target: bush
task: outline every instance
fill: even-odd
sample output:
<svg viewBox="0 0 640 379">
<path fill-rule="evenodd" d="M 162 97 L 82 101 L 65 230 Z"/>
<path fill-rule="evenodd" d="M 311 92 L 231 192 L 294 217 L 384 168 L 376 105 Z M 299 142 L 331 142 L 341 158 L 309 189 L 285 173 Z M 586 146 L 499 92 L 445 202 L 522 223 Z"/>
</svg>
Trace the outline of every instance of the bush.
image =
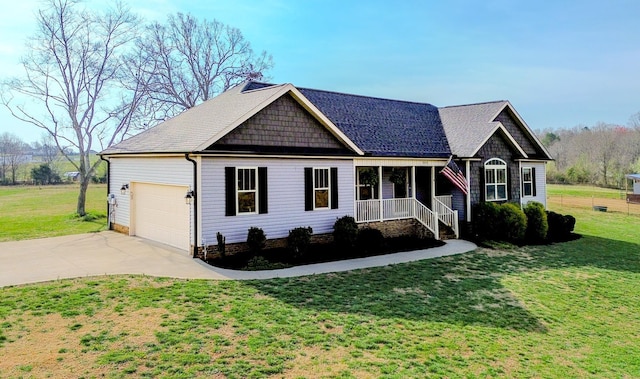
<svg viewBox="0 0 640 379">
<path fill-rule="evenodd" d="M 549 227 L 548 225 L 547 214 L 544 205 L 538 202 L 533 201 L 526 204 L 524 210 L 527 220 L 526 239 L 528 243 L 542 243 L 546 241 Z"/>
<path fill-rule="evenodd" d="M 271 262 L 266 258 L 262 256 L 255 256 L 248 260 L 246 266 L 243 267 L 243 270 L 252 271 L 269 270 L 273 270 L 287 268 L 292 266 L 282 263 L 275 263 Z"/>
<path fill-rule="evenodd" d="M 251 252 L 255 254 L 259 253 L 265 246 L 266 242 L 266 236 L 264 232 L 261 228 L 255 227 L 251 227 L 248 231 L 247 240 L 247 244 Z"/>
<path fill-rule="evenodd" d="M 313 232 L 312 227 L 298 227 L 290 231 L 287 240 L 287 244 L 290 251 L 295 258 L 300 257 L 306 254 L 311 243 L 311 236 Z"/>
<path fill-rule="evenodd" d="M 354 247 L 356 243 L 358 236 L 358 227 L 356 223 L 354 218 L 350 216 L 342 216 L 344 217 L 338 218 L 334 224 L 334 229 L 333 234 L 334 242 L 338 248 L 345 249 L 349 249 Z"/>
<path fill-rule="evenodd" d="M 548 225 L 547 241 L 552 242 L 566 241 L 571 239 L 571 235 L 574 229 L 576 220 L 573 216 L 569 215 L 562 215 L 551 211 L 547 211 Z"/>
<path fill-rule="evenodd" d="M 474 233 L 479 240 L 497 240 L 501 239 L 501 227 L 502 229 L 500 218 L 500 206 L 491 202 L 484 202 L 475 205 L 473 212 L 473 229 Z"/>
<path fill-rule="evenodd" d="M 504 240 L 514 243 L 519 243 L 523 241 L 527 230 L 527 218 L 525 214 L 519 206 L 513 203 L 505 203 L 500 206 L 501 229 L 503 234 Z"/>
<path fill-rule="evenodd" d="M 356 247 L 361 251 L 363 255 L 374 255 L 382 253 L 384 249 L 384 238 L 381 231 L 377 229 L 369 228 L 364 228 L 359 231 L 357 237 L 356 243 Z"/>
</svg>

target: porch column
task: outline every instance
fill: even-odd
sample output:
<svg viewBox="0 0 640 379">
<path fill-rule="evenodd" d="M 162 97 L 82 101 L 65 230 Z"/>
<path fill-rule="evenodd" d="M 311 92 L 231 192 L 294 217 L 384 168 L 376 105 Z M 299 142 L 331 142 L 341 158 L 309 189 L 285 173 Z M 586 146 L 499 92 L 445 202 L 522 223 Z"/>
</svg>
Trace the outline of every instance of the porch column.
<svg viewBox="0 0 640 379">
<path fill-rule="evenodd" d="M 412 198 L 415 199 L 417 198 L 416 193 L 416 168 L 417 167 L 413 166 L 411 168 L 411 184 L 412 194 Z"/>
<path fill-rule="evenodd" d="M 416 191 L 417 193 L 416 182 L 416 168 L 414 164 L 411 168 L 411 179 L 412 199 L 413 199 L 411 208 L 413 217 L 416 217 L 417 212 L 416 207 L 417 198 Z"/>
<path fill-rule="evenodd" d="M 436 187 L 435 189 L 436 183 L 435 174 L 435 166 L 431 166 L 431 200 L 432 208 L 434 208 L 436 193 Z"/>
<path fill-rule="evenodd" d="M 465 174 L 466 178 L 468 187 L 469 187 L 468 192 L 466 196 L 466 218 L 467 222 L 471 222 L 471 192 L 470 171 L 470 161 L 468 160 L 466 161 Z M 480 191 L 481 191 L 485 190 L 481 188 Z"/>
<path fill-rule="evenodd" d="M 381 223 L 384 219 L 383 203 L 382 182 L 382 166 L 378 166 L 378 179 L 379 209 L 379 216 Z"/>
</svg>

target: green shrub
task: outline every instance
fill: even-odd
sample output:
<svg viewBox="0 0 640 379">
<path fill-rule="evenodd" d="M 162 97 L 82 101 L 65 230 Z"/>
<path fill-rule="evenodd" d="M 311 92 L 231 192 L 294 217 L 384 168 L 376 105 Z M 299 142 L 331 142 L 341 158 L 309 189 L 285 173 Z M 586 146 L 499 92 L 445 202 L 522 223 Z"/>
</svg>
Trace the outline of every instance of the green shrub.
<svg viewBox="0 0 640 379">
<path fill-rule="evenodd" d="M 533 201 L 526 204 L 524 211 L 527 218 L 526 238 L 527 242 L 536 244 L 545 242 L 547 237 L 548 229 L 548 225 L 547 214 L 544 205 L 538 202 Z"/>
<path fill-rule="evenodd" d="M 500 206 L 492 202 L 482 202 L 484 203 L 479 203 L 474 206 L 473 215 L 473 232 L 479 240 L 497 240 L 501 239 L 501 227 L 502 229 L 500 218 Z"/>
<path fill-rule="evenodd" d="M 253 257 L 247 261 L 247 265 L 243 269 L 248 271 L 271 270 L 287 268 L 292 266 L 282 263 L 278 262 L 274 263 L 270 262 L 269 260 L 262 256 L 258 255 Z"/>
<path fill-rule="evenodd" d="M 356 243 L 356 247 L 360 250 L 363 255 L 374 255 L 382 253 L 384 249 L 384 238 L 381 231 L 377 229 L 369 228 L 362 228 L 358 233 Z"/>
<path fill-rule="evenodd" d="M 574 217 L 570 215 L 564 215 L 556 213 L 557 212 L 547 211 L 548 225 L 547 241 L 552 242 L 565 241 L 570 239 L 575 226 L 576 221 Z"/>
<path fill-rule="evenodd" d="M 265 246 L 266 242 L 266 236 L 264 232 L 261 228 L 255 227 L 251 227 L 248 231 L 247 240 L 247 244 L 251 252 L 255 254 L 259 253 Z"/>
<path fill-rule="evenodd" d="M 287 242 L 288 248 L 293 256 L 294 257 L 300 257 L 306 254 L 311 243 L 311 236 L 313 232 L 312 227 L 300 227 L 290 230 L 287 238 Z"/>
<path fill-rule="evenodd" d="M 356 223 L 354 218 L 350 216 L 344 216 L 337 219 L 334 225 L 334 229 L 333 234 L 334 242 L 338 248 L 349 249 L 354 247 L 358 236 L 358 227 Z"/>
<path fill-rule="evenodd" d="M 500 206 L 501 229 L 503 233 L 504 240 L 515 243 L 521 243 L 524 239 L 527 228 L 527 217 L 518 204 L 510 203 L 505 203 Z"/>
</svg>

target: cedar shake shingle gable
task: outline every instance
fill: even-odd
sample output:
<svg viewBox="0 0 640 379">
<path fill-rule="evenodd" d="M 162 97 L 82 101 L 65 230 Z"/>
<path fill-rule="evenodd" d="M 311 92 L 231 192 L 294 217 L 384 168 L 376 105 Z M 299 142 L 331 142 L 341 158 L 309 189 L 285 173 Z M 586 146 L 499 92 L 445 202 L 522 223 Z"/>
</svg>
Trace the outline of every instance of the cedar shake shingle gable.
<svg viewBox="0 0 640 379">
<path fill-rule="evenodd" d="M 376 98 L 310 89 L 300 88 L 300 92 L 367 154 L 375 156 L 442 158 L 449 157 L 450 149 L 436 107 L 430 104 Z"/>
<path fill-rule="evenodd" d="M 172 118 L 105 150 L 100 154 L 153 153 L 179 153 L 200 151 L 209 146 L 216 138 L 220 138 L 234 127 L 238 121 L 253 115 L 261 105 L 268 103 L 273 97 L 277 98 L 285 85 L 275 85 L 253 91 L 242 93 L 243 86 L 237 86 Z"/>
<path fill-rule="evenodd" d="M 534 134 L 515 111 L 508 101 L 503 100 L 491 102 L 454 106 L 439 108 L 440 118 L 453 154 L 459 157 L 473 157 L 486 141 L 498 130 L 502 130 L 515 148 L 519 151 L 522 157 L 547 160 L 552 160 L 551 156 L 537 139 Z M 513 135 L 514 130 L 510 131 L 500 120 L 502 115 L 508 108 L 519 124 L 517 135 Z M 516 141 L 521 138 L 520 144 Z M 529 149 L 529 153 L 524 151 Z M 525 141 L 527 146 L 523 145 Z"/>
</svg>

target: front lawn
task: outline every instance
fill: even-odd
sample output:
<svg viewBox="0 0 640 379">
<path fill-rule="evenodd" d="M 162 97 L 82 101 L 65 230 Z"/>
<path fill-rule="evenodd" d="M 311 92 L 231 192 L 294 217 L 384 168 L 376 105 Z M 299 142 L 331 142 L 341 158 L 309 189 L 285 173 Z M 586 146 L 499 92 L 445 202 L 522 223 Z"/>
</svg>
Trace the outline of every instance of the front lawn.
<svg viewBox="0 0 640 379">
<path fill-rule="evenodd" d="M 585 378 L 640 377 L 640 296 L 640 235 L 627 233 L 626 222 L 639 222 L 615 213 L 607 214 L 607 226 L 569 209 L 552 209 L 577 216 L 576 232 L 585 234 L 580 240 L 545 246 L 481 249 L 462 255 L 379 268 L 297 278 L 245 282 L 160 279 L 141 276 L 128 276 L 78 279 L 0 289 L 0 377 L 88 377 L 317 378 L 413 378 L 436 377 L 461 378 L 561 378 L 576 377 Z"/>
<path fill-rule="evenodd" d="M 0 238 L 0 242 L 5 241 L 40 238 L 101 231 L 106 229 L 106 185 L 91 184 L 87 192 L 86 210 L 89 216 L 82 219 L 75 216 L 76 205 L 79 188 L 77 184 L 70 185 L 38 186 L 0 186 Z"/>
</svg>

